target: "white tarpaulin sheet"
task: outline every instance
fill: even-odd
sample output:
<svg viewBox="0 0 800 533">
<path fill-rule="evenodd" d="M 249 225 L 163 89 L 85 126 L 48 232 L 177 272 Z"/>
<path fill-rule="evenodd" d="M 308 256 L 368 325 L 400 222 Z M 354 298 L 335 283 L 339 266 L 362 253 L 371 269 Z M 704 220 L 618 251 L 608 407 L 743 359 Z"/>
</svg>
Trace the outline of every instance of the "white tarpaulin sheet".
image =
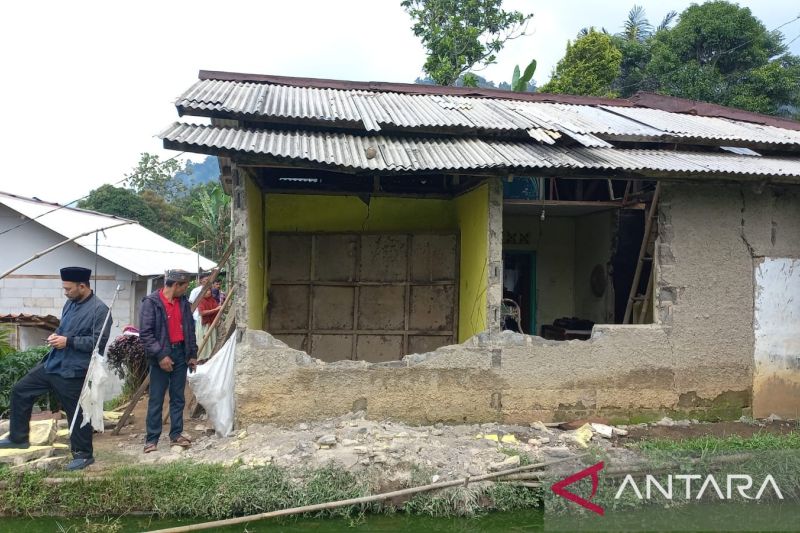
<svg viewBox="0 0 800 533">
<path fill-rule="evenodd" d="M 196 372 L 189 374 L 188 381 L 198 402 L 206 411 L 212 423 L 216 433 L 221 436 L 229 436 L 233 430 L 234 408 L 234 389 L 235 335 L 231 335 L 231 337 L 215 355 L 206 363 L 197 366 Z"/>
</svg>

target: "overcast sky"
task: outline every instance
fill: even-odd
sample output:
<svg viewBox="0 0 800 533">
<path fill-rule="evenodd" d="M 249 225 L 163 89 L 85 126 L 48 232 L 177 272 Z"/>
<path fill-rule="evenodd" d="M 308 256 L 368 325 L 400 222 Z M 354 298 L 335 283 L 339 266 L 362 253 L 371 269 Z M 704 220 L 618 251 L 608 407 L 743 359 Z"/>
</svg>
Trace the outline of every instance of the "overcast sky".
<svg viewBox="0 0 800 533">
<path fill-rule="evenodd" d="M 103 183 L 117 182 L 135 166 L 141 152 L 153 152 L 167 158 L 175 153 L 163 150 L 156 134 L 178 118 L 172 101 L 195 81 L 200 69 L 369 81 L 411 82 L 423 73 L 424 51 L 410 30 L 411 22 L 397 0 L 360 0 L 220 1 L 184 0 L 123 2 L 95 1 L 3 2 L 0 8 L 3 81 L 0 90 L 4 119 L 0 134 L 4 162 L 0 174 L 0 190 L 62 203 L 77 199 Z M 592 25 L 618 32 L 633 1 L 506 0 L 505 7 L 534 14 L 527 36 L 511 43 L 500 53 L 498 62 L 479 73 L 494 82 L 509 81 L 515 64 L 525 65 L 534 57 L 540 64 L 534 79 L 542 84 L 579 28 Z M 800 5 L 796 0 L 742 1 L 770 30 L 798 16 Z M 681 11 L 692 2 L 672 0 L 640 1 L 654 24 L 670 10 Z M 800 20 L 782 28 L 788 41 L 800 35 Z M 792 44 L 792 52 L 800 55 L 800 38 Z"/>
</svg>

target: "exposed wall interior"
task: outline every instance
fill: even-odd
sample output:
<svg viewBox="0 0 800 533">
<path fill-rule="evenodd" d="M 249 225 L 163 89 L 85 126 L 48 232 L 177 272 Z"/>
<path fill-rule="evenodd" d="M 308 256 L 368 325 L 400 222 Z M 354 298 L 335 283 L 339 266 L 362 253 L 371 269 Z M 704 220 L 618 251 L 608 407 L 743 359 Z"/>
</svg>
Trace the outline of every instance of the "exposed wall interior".
<svg viewBox="0 0 800 533">
<path fill-rule="evenodd" d="M 648 421 L 667 414 L 678 418 L 733 419 L 752 411 L 755 353 L 754 321 L 756 286 L 753 275 L 761 257 L 800 258 L 799 188 L 759 188 L 736 184 L 664 183 L 659 210 L 659 239 L 657 243 L 655 325 L 597 325 L 589 341 L 556 342 L 505 332 L 498 335 L 481 334 L 464 343 L 378 365 L 355 360 L 326 364 L 276 342 L 263 332 L 249 332 L 240 348 L 237 370 L 237 419 L 242 425 L 255 420 L 292 421 L 328 417 L 355 409 L 365 409 L 370 417 L 426 422 L 442 421 L 475 422 L 493 420 L 525 422 L 574 418 L 602 412 L 613 420 Z M 266 364 L 271 370 L 268 376 L 254 370 Z M 566 277 L 574 285 L 575 269 Z"/>
<path fill-rule="evenodd" d="M 616 211 L 611 210 L 579 216 L 546 216 L 543 222 L 539 216 L 504 216 L 504 231 L 506 235 L 504 249 L 510 251 L 536 251 L 536 325 L 552 324 L 555 319 L 563 317 L 577 317 L 590 320 L 596 323 L 614 323 L 613 304 L 613 288 L 609 275 L 609 263 L 615 235 Z M 605 290 L 601 296 L 593 295 L 591 284 L 592 270 L 599 265 L 602 270 L 602 278 L 605 282 Z"/>
<path fill-rule="evenodd" d="M 458 237 L 458 340 L 463 341 L 486 328 L 487 305 L 486 290 L 488 275 L 488 185 L 483 185 L 452 200 L 444 199 L 389 197 L 383 196 L 365 197 L 342 195 L 284 194 L 267 193 L 264 197 L 264 219 L 267 234 L 290 233 L 415 234 L 456 233 Z M 270 330 L 271 325 L 266 313 L 263 329 Z M 267 270 L 266 290 L 270 288 L 269 275 Z"/>
<path fill-rule="evenodd" d="M 755 279 L 755 359 L 753 401 L 753 412 L 755 417 L 767 417 L 773 414 L 786 418 L 797 419 L 800 414 L 800 259 L 786 258 L 761 258 L 756 262 Z"/>
<path fill-rule="evenodd" d="M 614 294 L 615 290 L 609 272 L 609 267 L 616 230 L 616 210 L 610 210 L 575 217 L 575 255 L 574 282 L 575 316 L 591 320 L 596 323 L 614 323 Z M 626 291 L 626 286 L 619 289 Z"/>
</svg>

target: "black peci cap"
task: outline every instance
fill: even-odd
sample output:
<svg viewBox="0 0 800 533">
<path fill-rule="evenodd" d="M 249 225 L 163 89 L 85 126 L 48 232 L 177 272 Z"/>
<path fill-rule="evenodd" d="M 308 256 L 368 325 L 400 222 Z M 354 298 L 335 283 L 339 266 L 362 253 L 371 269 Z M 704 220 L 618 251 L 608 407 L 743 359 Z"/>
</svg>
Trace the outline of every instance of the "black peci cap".
<svg viewBox="0 0 800 533">
<path fill-rule="evenodd" d="M 90 281 L 91 274 L 92 270 L 81 267 L 66 267 L 61 269 L 60 268 L 60 273 L 62 281 L 66 281 L 80 283 L 86 283 Z"/>
</svg>

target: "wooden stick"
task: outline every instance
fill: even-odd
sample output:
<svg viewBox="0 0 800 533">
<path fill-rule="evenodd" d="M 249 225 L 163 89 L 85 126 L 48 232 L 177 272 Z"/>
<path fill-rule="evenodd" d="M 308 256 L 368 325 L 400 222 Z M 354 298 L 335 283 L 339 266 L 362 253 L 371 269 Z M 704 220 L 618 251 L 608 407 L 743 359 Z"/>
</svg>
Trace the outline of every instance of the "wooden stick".
<svg viewBox="0 0 800 533">
<path fill-rule="evenodd" d="M 305 506 L 216 521 L 151 531 L 151 533 L 181 533 L 204 530 L 251 522 L 257 520 L 306 513 L 352 505 L 357 505 L 435 490 L 458 486 L 465 486 L 472 482 L 476 482 L 494 479 L 508 474 L 541 468 L 555 464 L 573 460 L 583 457 L 587 454 L 520 467 L 501 472 L 437 483 L 389 492 L 376 495 Z"/>
<path fill-rule="evenodd" d="M 61 247 L 82 237 L 95 233 L 121 226 L 135 223 L 133 220 L 124 222 L 85 232 L 61 242 L 35 254 L 30 258 L 14 266 L 0 275 L 0 279 L 2 279 L 29 263 Z"/>
<path fill-rule="evenodd" d="M 223 266 L 230 256 L 233 250 L 233 240 L 226 249 L 216 267 L 212 270 L 212 274 L 208 280 L 202 285 L 203 289 L 198 296 L 195 301 L 191 303 L 191 310 L 193 314 L 198 306 L 200 301 L 216 279 Z"/>
<path fill-rule="evenodd" d="M 235 293 L 235 287 L 233 287 L 226 298 L 220 310 L 215 317 L 208 329 L 202 340 L 202 342 L 198 348 L 198 356 L 202 351 L 205 347 L 209 340 L 212 332 L 216 327 L 221 317 L 226 310 L 232 300 Z"/>
<path fill-rule="evenodd" d="M 112 431 L 112 435 L 118 435 L 121 429 L 125 425 L 133 410 L 142 396 L 149 386 L 150 378 L 149 371 L 148 374 L 145 378 L 142 383 L 132 396 L 125 410 L 118 421 L 116 426 Z"/>
</svg>

